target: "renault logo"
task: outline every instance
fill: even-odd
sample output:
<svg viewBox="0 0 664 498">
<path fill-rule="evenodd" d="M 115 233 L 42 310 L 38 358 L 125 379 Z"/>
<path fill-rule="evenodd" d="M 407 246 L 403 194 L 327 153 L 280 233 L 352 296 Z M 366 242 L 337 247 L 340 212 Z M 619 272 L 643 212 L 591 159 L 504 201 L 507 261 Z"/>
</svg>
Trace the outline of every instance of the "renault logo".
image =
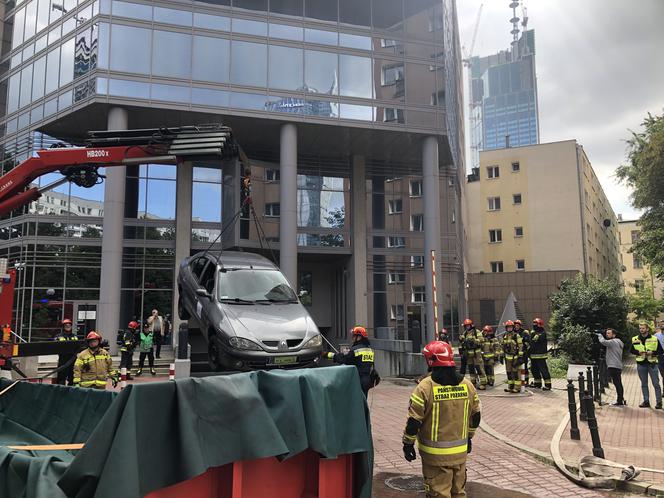
<svg viewBox="0 0 664 498">
<path fill-rule="evenodd" d="M 279 345 L 279 349 L 288 349 L 287 341 L 285 340 L 281 340 Z"/>
</svg>

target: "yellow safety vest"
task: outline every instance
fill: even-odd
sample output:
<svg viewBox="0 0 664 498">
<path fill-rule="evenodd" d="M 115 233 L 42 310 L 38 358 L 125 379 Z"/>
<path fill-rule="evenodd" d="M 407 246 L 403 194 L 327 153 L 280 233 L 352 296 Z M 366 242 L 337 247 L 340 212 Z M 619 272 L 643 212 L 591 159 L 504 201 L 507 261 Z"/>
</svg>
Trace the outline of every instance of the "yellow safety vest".
<svg viewBox="0 0 664 498">
<path fill-rule="evenodd" d="M 644 357 L 639 354 L 636 358 L 636 363 L 642 363 L 646 361 L 650 363 L 657 363 L 658 361 L 657 357 L 653 355 L 658 349 L 658 339 L 652 335 L 646 338 L 645 345 L 641 342 L 640 335 L 632 337 L 632 346 L 638 353 L 649 352 L 654 353 L 649 357 Z"/>
</svg>

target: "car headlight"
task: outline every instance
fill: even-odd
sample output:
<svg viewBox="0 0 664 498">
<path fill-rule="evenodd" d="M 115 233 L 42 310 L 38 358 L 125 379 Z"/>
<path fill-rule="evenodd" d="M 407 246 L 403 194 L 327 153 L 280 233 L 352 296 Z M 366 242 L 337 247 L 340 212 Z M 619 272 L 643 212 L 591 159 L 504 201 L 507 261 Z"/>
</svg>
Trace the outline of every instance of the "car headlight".
<svg viewBox="0 0 664 498">
<path fill-rule="evenodd" d="M 312 338 L 305 344 L 305 348 L 313 348 L 322 346 L 322 337 L 319 333 Z"/>
<path fill-rule="evenodd" d="M 235 349 L 256 351 L 260 351 L 261 349 L 259 345 L 250 340 L 240 337 L 231 337 L 229 340 L 229 345 Z"/>
</svg>

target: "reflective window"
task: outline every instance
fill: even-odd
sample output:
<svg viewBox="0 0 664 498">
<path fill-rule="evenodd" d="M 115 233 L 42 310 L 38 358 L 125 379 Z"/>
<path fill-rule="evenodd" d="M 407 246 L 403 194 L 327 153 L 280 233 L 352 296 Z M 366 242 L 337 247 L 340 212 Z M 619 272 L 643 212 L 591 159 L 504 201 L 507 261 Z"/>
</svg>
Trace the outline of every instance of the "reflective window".
<svg viewBox="0 0 664 498">
<path fill-rule="evenodd" d="M 420 126 L 430 128 L 436 127 L 436 114 L 432 112 L 421 111 L 407 110 L 406 113 L 406 121 L 408 125 L 415 126 Z"/>
<path fill-rule="evenodd" d="M 30 121 L 31 123 L 35 123 L 43 118 L 43 106 L 39 105 L 31 110 L 30 115 Z"/>
<path fill-rule="evenodd" d="M 61 26 L 59 25 L 53 29 L 49 31 L 48 36 L 48 45 L 52 45 L 53 44 L 59 40 L 61 36 Z"/>
<path fill-rule="evenodd" d="M 100 0 L 99 9 L 99 13 L 102 14 L 110 15 L 111 11 L 111 1 L 109 0 Z"/>
<path fill-rule="evenodd" d="M 151 49 L 151 31 L 147 29 L 131 27 L 113 24 L 111 28 L 110 70 L 149 74 Z M 132 57 L 127 57 L 127 54 L 132 54 Z"/>
<path fill-rule="evenodd" d="M 34 55 L 34 45 L 35 44 L 31 43 L 24 48 L 22 52 L 22 56 L 23 60 L 27 60 L 29 58 L 33 55 Z"/>
<path fill-rule="evenodd" d="M 168 219 L 170 220 L 175 218 L 175 204 L 172 200 L 176 198 L 176 182 L 171 180 L 159 180 L 147 179 L 146 205 L 142 214 L 140 211 L 143 207 L 139 205 L 139 217 L 149 219 Z"/>
<path fill-rule="evenodd" d="M 149 84 L 140 82 L 114 79 L 109 79 L 108 90 L 109 95 L 124 97 L 148 99 L 150 91 Z"/>
<path fill-rule="evenodd" d="M 305 84 L 307 91 L 326 94 L 338 94 L 338 59 L 337 54 L 333 53 L 305 50 Z"/>
<path fill-rule="evenodd" d="M 338 22 L 338 7 L 337 0 L 305 0 L 305 17 L 334 22 Z"/>
<path fill-rule="evenodd" d="M 269 36 L 272 38 L 278 38 L 291 40 L 298 41 L 304 41 L 304 29 L 300 27 L 291 26 L 287 25 L 270 23 L 269 28 Z"/>
<path fill-rule="evenodd" d="M 12 69 L 18 66 L 22 61 L 22 53 L 20 52 L 11 57 L 10 62 L 10 68 Z"/>
<path fill-rule="evenodd" d="M 346 96 L 357 97 L 372 98 L 373 94 L 372 75 L 372 65 L 371 58 L 340 54 L 340 94 Z"/>
<path fill-rule="evenodd" d="M 25 18 L 25 9 L 21 9 L 14 15 L 14 27 L 12 37 L 12 48 L 18 47 L 23 41 L 24 28 Z"/>
<path fill-rule="evenodd" d="M 237 33 L 241 33 L 254 35 L 261 36 L 267 36 L 267 23 L 237 18 L 232 18 L 232 31 Z"/>
<path fill-rule="evenodd" d="M 408 104 L 434 105 L 436 103 L 432 101 L 432 97 L 436 92 L 436 79 L 434 71 L 430 71 L 428 65 L 420 64 L 406 63 L 406 77 L 407 81 L 412 83 L 406 85 L 406 100 Z"/>
<path fill-rule="evenodd" d="M 31 103 L 32 70 L 32 65 L 29 65 L 21 71 L 21 84 L 19 104 L 19 109 Z"/>
<path fill-rule="evenodd" d="M 96 81 L 96 93 L 102 95 L 106 95 L 108 92 L 108 79 L 104 78 L 97 78 Z"/>
<path fill-rule="evenodd" d="M 56 113 L 57 111 L 57 97 L 46 102 L 44 106 L 44 117 L 48 117 Z"/>
<path fill-rule="evenodd" d="M 193 43 L 192 78 L 195 80 L 225 83 L 229 81 L 230 59 L 230 40 L 199 36 L 194 36 Z"/>
<path fill-rule="evenodd" d="M 154 21 L 169 24 L 180 25 L 189 27 L 192 26 L 192 12 L 156 7 L 154 9 Z"/>
<path fill-rule="evenodd" d="M 43 49 L 47 46 L 47 34 L 45 34 L 35 41 L 35 53 L 37 53 Z"/>
<path fill-rule="evenodd" d="M 328 31 L 313 29 L 305 28 L 305 41 L 309 43 L 313 43 L 336 46 L 338 43 L 338 32 L 334 31 Z"/>
<path fill-rule="evenodd" d="M 17 110 L 19 106 L 20 84 L 20 72 L 10 76 L 9 82 L 7 112 L 11 113 Z"/>
<path fill-rule="evenodd" d="M 231 82 L 237 84 L 263 87 L 267 86 L 267 77 L 266 73 L 267 63 L 267 46 L 262 44 L 237 41 L 233 41 L 232 46 L 232 55 Z"/>
<path fill-rule="evenodd" d="M 373 108 L 370 106 L 365 106 L 348 104 L 340 103 L 340 118 L 345 119 L 349 119 L 367 121 L 373 121 Z"/>
<path fill-rule="evenodd" d="M 391 124 L 401 124 L 405 123 L 405 117 L 404 110 L 400 108 L 388 107 L 377 107 L 375 113 L 375 122 L 381 122 Z"/>
<path fill-rule="evenodd" d="M 207 168 L 194 166 L 193 170 L 192 217 L 192 221 L 221 222 L 222 197 L 221 170 L 213 168 Z"/>
<path fill-rule="evenodd" d="M 77 20 L 73 17 L 71 17 L 65 21 L 62 26 L 62 35 L 63 37 L 75 29 L 77 25 Z"/>
<path fill-rule="evenodd" d="M 219 30 L 230 31 L 230 20 L 228 17 L 212 15 L 200 13 L 194 13 L 194 26 L 199 28 Z"/>
<path fill-rule="evenodd" d="M 16 132 L 17 130 L 17 119 L 11 119 L 13 120 L 9 120 L 6 124 L 6 134 L 8 135 Z"/>
<path fill-rule="evenodd" d="M 205 88 L 192 88 L 192 95 L 191 100 L 192 104 L 220 107 L 228 107 L 229 103 L 229 92 L 209 89 Z"/>
<path fill-rule="evenodd" d="M 267 99 L 267 95 L 244 93 L 236 92 L 232 92 L 230 98 L 230 107 L 258 110 L 265 110 Z"/>
<path fill-rule="evenodd" d="M 268 0 L 233 0 L 232 4 L 234 8 L 250 10 L 267 12 L 268 8 Z"/>
<path fill-rule="evenodd" d="M 153 100 L 157 100 L 188 103 L 190 99 L 190 91 L 189 87 L 181 87 L 172 85 L 154 84 L 151 85 L 151 97 Z"/>
<path fill-rule="evenodd" d="M 74 61 L 75 43 L 75 39 L 72 38 L 63 44 L 61 48 L 60 75 L 60 86 L 66 85 L 72 81 L 74 76 Z"/>
<path fill-rule="evenodd" d="M 339 115 L 339 105 L 337 102 L 315 99 L 306 99 L 306 105 L 304 109 L 304 114 L 320 117 L 337 118 Z"/>
<path fill-rule="evenodd" d="M 97 67 L 104 69 L 108 69 L 109 65 L 109 25 L 105 23 L 100 23 L 99 27 L 97 49 L 98 50 L 97 63 Z"/>
<path fill-rule="evenodd" d="M 269 86 L 274 89 L 295 90 L 302 89 L 303 85 L 303 51 L 300 49 L 271 45 L 269 48 Z"/>
<path fill-rule="evenodd" d="M 33 0 L 27 5 L 26 10 L 25 26 L 24 37 L 24 41 L 35 35 L 36 24 L 37 16 L 37 0 Z"/>
<path fill-rule="evenodd" d="M 30 115 L 28 111 L 25 113 L 20 115 L 17 122 L 18 124 L 18 129 L 20 130 L 29 126 L 30 119 Z"/>
<path fill-rule="evenodd" d="M 272 13 L 282 14 L 287 15 L 293 16 L 302 17 L 304 12 L 303 7 L 304 5 L 303 0 L 271 0 L 269 6 Z"/>
<path fill-rule="evenodd" d="M 345 199 L 343 178 L 326 177 L 311 175 L 298 175 L 297 181 L 298 187 L 297 201 L 298 211 L 297 215 L 299 227 L 310 227 L 343 228 L 345 223 Z"/>
<path fill-rule="evenodd" d="M 339 0 L 339 19 L 341 23 L 357 26 L 369 28 L 371 27 L 371 1 L 343 0 Z"/>
<path fill-rule="evenodd" d="M 430 39 L 433 41 L 433 37 L 435 24 L 434 17 L 434 9 L 430 0 L 408 0 L 404 2 L 404 11 L 406 34 L 409 38 Z"/>
<path fill-rule="evenodd" d="M 348 34 L 344 33 L 340 33 L 339 38 L 339 45 L 346 47 L 367 50 L 371 50 L 372 46 L 372 42 L 371 37 Z"/>
<path fill-rule="evenodd" d="M 189 79 L 191 74 L 191 47 L 192 39 L 191 35 L 155 30 L 153 33 L 154 38 L 152 54 L 152 74 L 154 75 Z"/>
<path fill-rule="evenodd" d="M 152 21 L 152 7 L 147 5 L 137 4 L 114 0 L 112 3 L 112 12 L 113 16 L 127 17 L 127 18 Z"/>
<path fill-rule="evenodd" d="M 70 90 L 58 96 L 58 110 L 61 111 L 71 106 L 72 104 L 72 91 Z"/>
<path fill-rule="evenodd" d="M 373 24 L 374 28 L 389 31 L 395 33 L 403 33 L 403 0 L 373 0 Z"/>
</svg>

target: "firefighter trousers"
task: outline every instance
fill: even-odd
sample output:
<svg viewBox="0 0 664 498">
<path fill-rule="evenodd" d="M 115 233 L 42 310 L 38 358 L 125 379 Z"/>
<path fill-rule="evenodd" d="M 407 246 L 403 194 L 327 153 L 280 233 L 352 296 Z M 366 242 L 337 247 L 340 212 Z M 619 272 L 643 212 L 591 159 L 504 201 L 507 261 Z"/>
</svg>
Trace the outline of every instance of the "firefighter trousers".
<svg viewBox="0 0 664 498">
<path fill-rule="evenodd" d="M 542 386 L 542 379 L 544 382 L 544 386 L 550 388 L 551 388 L 551 378 L 548 367 L 546 359 L 544 358 L 539 359 L 531 358 L 531 368 L 534 380 L 533 381 L 534 387 L 541 388 Z"/>
<path fill-rule="evenodd" d="M 127 373 L 130 373 L 130 371 L 133 365 L 133 351 L 121 351 L 120 369 L 121 368 L 125 367 L 127 369 Z"/>
<path fill-rule="evenodd" d="M 490 358 L 488 359 L 484 359 L 484 369 L 486 374 L 487 382 L 488 386 L 493 386 L 495 382 L 495 376 L 494 372 L 495 358 Z"/>
<path fill-rule="evenodd" d="M 476 385 L 482 386 L 486 386 L 487 380 L 484 369 L 484 361 L 481 352 L 477 352 L 479 353 L 468 354 L 467 364 L 470 368 L 470 372 L 474 374 L 474 381 Z"/>
<path fill-rule="evenodd" d="M 455 465 L 444 466 L 436 465 L 438 466 L 428 465 L 423 458 L 422 464 L 426 498 L 462 498 L 467 496 L 465 491 L 466 479 L 466 463 Z"/>
<path fill-rule="evenodd" d="M 505 364 L 506 368 L 508 389 L 513 390 L 518 390 L 520 386 L 519 375 L 519 370 L 516 359 L 513 360 L 505 358 Z"/>
</svg>

